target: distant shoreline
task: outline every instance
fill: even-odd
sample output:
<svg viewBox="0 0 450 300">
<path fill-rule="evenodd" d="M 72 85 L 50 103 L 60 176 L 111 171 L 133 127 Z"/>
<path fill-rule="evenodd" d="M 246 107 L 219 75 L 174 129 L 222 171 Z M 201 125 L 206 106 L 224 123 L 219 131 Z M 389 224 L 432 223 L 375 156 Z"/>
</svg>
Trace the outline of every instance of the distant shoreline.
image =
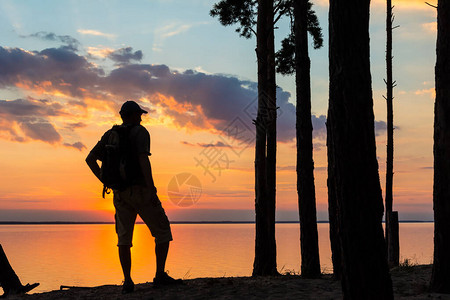
<svg viewBox="0 0 450 300">
<path fill-rule="evenodd" d="M 0 225 L 101 225 L 106 224 L 104 225 L 114 224 L 114 222 L 79 222 L 57 221 L 50 221 L 34 222 L 12 221 L 0 221 Z M 172 221 L 171 224 L 187 224 L 185 225 L 192 224 L 255 224 L 255 221 Z M 434 221 L 412 220 L 402 220 L 398 223 L 434 223 Z M 276 224 L 299 224 L 299 221 L 277 221 Z M 326 225 L 330 221 L 319 221 L 316 223 L 320 224 L 325 223 Z M 142 222 L 137 222 L 137 224 L 145 224 Z"/>
</svg>

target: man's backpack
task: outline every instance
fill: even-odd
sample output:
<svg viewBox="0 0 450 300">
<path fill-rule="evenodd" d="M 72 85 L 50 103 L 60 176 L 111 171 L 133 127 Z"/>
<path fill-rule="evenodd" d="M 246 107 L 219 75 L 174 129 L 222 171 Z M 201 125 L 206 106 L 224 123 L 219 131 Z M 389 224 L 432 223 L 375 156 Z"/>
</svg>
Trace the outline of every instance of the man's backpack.
<svg viewBox="0 0 450 300">
<path fill-rule="evenodd" d="M 114 125 L 108 132 L 106 138 L 106 143 L 104 149 L 103 157 L 101 168 L 101 180 L 104 186 L 102 195 L 109 194 L 109 189 L 117 190 L 121 190 L 133 184 L 136 179 L 142 176 L 135 147 L 130 140 L 130 131 L 135 126 Z"/>
</svg>

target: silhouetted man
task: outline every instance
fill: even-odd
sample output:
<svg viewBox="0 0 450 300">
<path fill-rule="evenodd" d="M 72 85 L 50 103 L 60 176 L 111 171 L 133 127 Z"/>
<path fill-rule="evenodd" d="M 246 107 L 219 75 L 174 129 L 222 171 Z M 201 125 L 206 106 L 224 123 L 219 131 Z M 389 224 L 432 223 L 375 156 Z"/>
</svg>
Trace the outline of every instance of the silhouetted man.
<svg viewBox="0 0 450 300">
<path fill-rule="evenodd" d="M 116 212 L 115 217 L 120 262 L 124 273 L 123 293 L 129 293 L 134 291 L 134 284 L 130 276 L 131 266 L 131 255 L 132 239 L 135 221 L 138 213 L 149 229 L 155 239 L 156 267 L 156 274 L 153 280 L 154 286 L 181 283 L 181 279 L 175 280 L 165 272 L 165 264 L 172 235 L 169 221 L 158 197 L 152 175 L 151 165 L 148 156 L 150 156 L 150 136 L 147 130 L 141 124 L 141 115 L 148 113 L 133 101 L 126 101 L 122 106 L 120 112 L 123 123 L 118 129 L 127 131 L 126 138 L 127 146 L 131 154 L 127 156 L 127 166 L 133 170 L 133 165 L 136 166 L 127 186 L 119 189 L 113 189 L 114 195 L 113 199 Z M 90 152 L 86 159 L 88 165 L 96 177 L 102 181 L 101 169 L 97 162 L 104 159 L 106 147 L 111 143 L 113 128 L 104 134 L 101 139 Z"/>
</svg>

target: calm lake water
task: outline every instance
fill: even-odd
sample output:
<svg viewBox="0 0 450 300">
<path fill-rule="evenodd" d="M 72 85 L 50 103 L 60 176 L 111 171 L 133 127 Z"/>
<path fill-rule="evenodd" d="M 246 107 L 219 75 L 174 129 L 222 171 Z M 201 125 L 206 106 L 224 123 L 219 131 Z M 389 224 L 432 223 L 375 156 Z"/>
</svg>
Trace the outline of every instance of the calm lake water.
<svg viewBox="0 0 450 300">
<path fill-rule="evenodd" d="M 57 289 L 62 285 L 79 286 L 95 286 L 107 284 L 121 284 L 122 275 L 117 253 L 114 225 L 0 225 L 0 241 L 12 266 L 23 283 L 41 282 L 34 292 L 42 292 Z M 254 224 L 173 224 L 172 229 L 174 238 L 170 250 L 166 268 L 173 277 L 188 279 L 202 277 L 251 276 L 254 253 Z M 401 223 L 400 228 L 400 244 L 401 260 L 410 259 L 413 263 L 424 264 L 432 264 L 433 248 L 433 223 Z M 134 243 L 132 250 L 132 276 L 135 283 L 152 282 L 155 270 L 154 242 L 146 226 L 138 223 L 135 230 Z M 276 224 L 277 250 L 277 263 L 279 272 L 291 271 L 300 272 L 299 224 Z M 331 253 L 328 232 L 328 224 L 318 224 L 320 255 L 322 270 L 326 272 L 332 272 Z"/>
</svg>

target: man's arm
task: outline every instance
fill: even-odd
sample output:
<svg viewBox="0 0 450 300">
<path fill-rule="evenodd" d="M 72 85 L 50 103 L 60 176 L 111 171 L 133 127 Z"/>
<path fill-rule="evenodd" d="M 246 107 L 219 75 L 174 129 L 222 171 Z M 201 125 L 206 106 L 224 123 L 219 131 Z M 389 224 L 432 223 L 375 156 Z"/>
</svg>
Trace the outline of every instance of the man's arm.
<svg viewBox="0 0 450 300">
<path fill-rule="evenodd" d="M 85 160 L 87 164 L 95 176 L 101 181 L 101 171 L 100 167 L 97 162 L 97 158 L 91 151 L 86 158 L 86 160 Z"/>
<path fill-rule="evenodd" d="M 149 158 L 147 153 L 140 153 L 139 156 L 139 164 L 141 168 L 145 180 L 146 186 L 150 189 L 154 189 L 155 187 L 153 179 L 151 166 Z"/>
</svg>

